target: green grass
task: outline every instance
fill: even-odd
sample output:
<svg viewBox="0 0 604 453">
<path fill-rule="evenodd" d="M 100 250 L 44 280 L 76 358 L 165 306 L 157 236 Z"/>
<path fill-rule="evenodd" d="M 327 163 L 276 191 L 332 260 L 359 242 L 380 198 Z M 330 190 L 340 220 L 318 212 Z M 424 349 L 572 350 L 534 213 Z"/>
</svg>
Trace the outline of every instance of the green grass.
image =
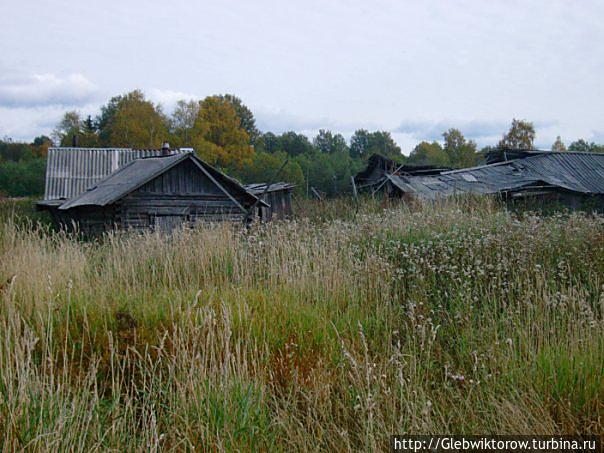
<svg viewBox="0 0 604 453">
<path fill-rule="evenodd" d="M 559 434 L 603 432 L 604 370 L 604 218 L 579 214 L 542 216 L 511 214 L 485 200 L 461 199 L 435 205 L 404 206 L 379 200 L 306 202 L 295 221 L 256 226 L 248 232 L 227 224 L 179 232 L 170 238 L 149 234 L 114 234 L 89 243 L 55 231 L 29 217 L 27 201 L 1 209 L 0 244 L 0 439 L 3 449 L 275 451 L 306 450 L 386 450 L 391 433 Z"/>
</svg>

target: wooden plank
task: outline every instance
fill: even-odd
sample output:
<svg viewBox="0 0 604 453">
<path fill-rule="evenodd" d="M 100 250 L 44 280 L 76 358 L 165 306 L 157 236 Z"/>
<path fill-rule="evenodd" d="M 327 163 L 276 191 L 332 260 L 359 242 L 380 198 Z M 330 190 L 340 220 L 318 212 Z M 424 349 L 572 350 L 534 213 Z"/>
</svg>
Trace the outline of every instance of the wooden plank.
<svg viewBox="0 0 604 453">
<path fill-rule="evenodd" d="M 224 188 L 202 165 L 198 163 L 194 160 L 195 164 L 203 171 L 205 175 L 229 197 L 241 210 L 247 214 L 247 210 L 243 208 L 243 206 Z"/>
</svg>

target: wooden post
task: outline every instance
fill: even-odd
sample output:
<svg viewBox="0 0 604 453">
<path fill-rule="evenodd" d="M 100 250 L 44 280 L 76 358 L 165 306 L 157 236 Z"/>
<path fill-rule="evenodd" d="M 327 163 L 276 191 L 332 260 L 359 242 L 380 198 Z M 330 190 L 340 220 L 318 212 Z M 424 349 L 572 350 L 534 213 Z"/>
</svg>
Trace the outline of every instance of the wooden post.
<svg viewBox="0 0 604 453">
<path fill-rule="evenodd" d="M 311 190 L 314 195 L 321 201 L 322 199 L 321 195 L 318 192 L 314 187 L 311 187 Z"/>
</svg>

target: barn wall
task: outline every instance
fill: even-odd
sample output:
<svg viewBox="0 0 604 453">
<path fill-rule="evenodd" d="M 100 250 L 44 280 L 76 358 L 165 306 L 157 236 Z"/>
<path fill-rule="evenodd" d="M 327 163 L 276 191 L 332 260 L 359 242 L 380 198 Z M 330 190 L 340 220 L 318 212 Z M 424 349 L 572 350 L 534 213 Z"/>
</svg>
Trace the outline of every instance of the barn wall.
<svg viewBox="0 0 604 453">
<path fill-rule="evenodd" d="M 544 212 L 553 212 L 563 210 L 591 212 L 595 212 L 604 213 L 604 196 L 600 195 L 589 195 L 572 192 L 560 191 L 551 191 L 537 194 L 528 194 L 523 197 L 517 198 L 509 198 L 508 203 L 511 207 L 520 209 Z"/>
<path fill-rule="evenodd" d="M 77 229 L 87 236 L 96 236 L 115 228 L 143 230 L 161 225 L 162 227 L 184 224 L 193 224 L 203 221 L 243 221 L 247 214 L 238 205 L 217 186 L 190 160 L 186 160 L 141 187 L 109 207 L 80 207 L 62 211 L 54 208 L 51 212 L 56 222 L 68 230 L 76 229 L 72 226 L 77 224 Z M 250 202 L 241 194 L 231 195 L 247 210 Z"/>
<path fill-rule="evenodd" d="M 270 220 L 274 218 L 279 219 L 284 219 L 290 217 L 292 214 L 292 209 L 291 190 L 288 189 L 284 190 L 279 190 L 268 192 L 261 198 L 270 205 L 270 208 L 261 208 L 262 212 L 261 216 L 263 220 Z"/>
<path fill-rule="evenodd" d="M 98 236 L 113 229 L 120 224 L 120 213 L 119 206 L 112 206 L 108 207 L 81 207 L 63 211 L 55 207 L 48 209 L 55 223 L 68 232 L 77 232 L 89 237 Z"/>
<path fill-rule="evenodd" d="M 146 184 L 137 190 L 138 193 L 151 194 L 181 194 L 185 195 L 189 194 L 214 195 L 222 197 L 226 197 L 223 191 L 218 187 L 190 160 L 186 160 Z"/>
<path fill-rule="evenodd" d="M 137 193 L 125 198 L 122 203 L 122 227 L 132 229 L 142 229 L 154 226 L 154 216 L 181 216 L 185 222 L 194 224 L 199 221 L 206 221 L 243 220 L 245 214 L 228 197 L 206 196 L 199 195 L 195 196 L 176 194 L 151 194 Z"/>
<path fill-rule="evenodd" d="M 121 203 L 122 208 L 121 227 L 131 229 L 144 229 L 155 226 L 157 216 L 181 216 L 184 223 L 193 224 L 199 221 L 221 221 L 228 220 L 239 221 L 243 220 L 245 213 L 192 162 L 187 160 L 151 181 L 123 199 Z M 240 204 L 244 205 L 244 200 L 238 200 Z"/>
</svg>

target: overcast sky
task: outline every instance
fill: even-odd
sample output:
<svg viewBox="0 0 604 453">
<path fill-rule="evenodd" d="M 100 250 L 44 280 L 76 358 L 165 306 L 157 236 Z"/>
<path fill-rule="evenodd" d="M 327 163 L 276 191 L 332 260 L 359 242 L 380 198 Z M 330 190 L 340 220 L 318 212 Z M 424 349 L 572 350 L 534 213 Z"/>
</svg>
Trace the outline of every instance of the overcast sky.
<svg viewBox="0 0 604 453">
<path fill-rule="evenodd" d="M 178 98 L 202 98 L 209 94 L 235 93 L 253 110 L 261 131 L 295 130 L 311 135 L 323 127 L 349 135 L 358 128 L 390 130 L 407 155 L 418 141 L 437 139 L 448 127 L 456 127 L 482 145 L 496 142 L 514 117 L 533 121 L 537 129 L 537 145 L 549 148 L 558 134 L 567 144 L 580 137 L 604 143 L 604 1 L 587 0 L 488 0 L 416 0 L 330 0 L 182 1 L 130 0 L 94 2 L 58 0 L 5 0 L 0 3 L 0 135 L 26 140 L 51 131 L 64 111 L 74 109 L 93 116 L 110 97 L 139 87 L 169 112 Z"/>
</svg>

